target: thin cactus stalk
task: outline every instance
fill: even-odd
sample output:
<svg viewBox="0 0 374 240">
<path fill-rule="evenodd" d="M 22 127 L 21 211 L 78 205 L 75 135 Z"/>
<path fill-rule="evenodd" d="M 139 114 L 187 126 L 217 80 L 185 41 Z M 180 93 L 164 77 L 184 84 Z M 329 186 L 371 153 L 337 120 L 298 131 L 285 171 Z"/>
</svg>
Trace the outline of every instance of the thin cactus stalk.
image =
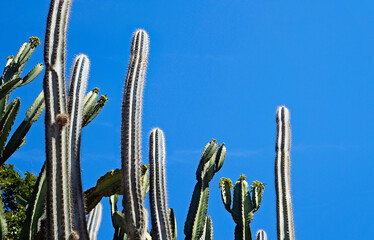
<svg viewBox="0 0 374 240">
<path fill-rule="evenodd" d="M 0 195 L 0 239 L 5 239 L 5 237 L 7 233 L 7 225 L 5 217 L 4 205 L 2 201 L 1 194 Z"/>
<path fill-rule="evenodd" d="M 214 139 L 205 146 L 205 147 L 198 166 L 196 173 L 196 177 L 197 181 L 192 197 L 184 228 L 185 238 L 187 240 L 196 240 L 201 238 L 203 234 L 204 230 L 207 211 L 208 207 L 209 193 L 209 184 L 214 176 L 214 174 L 220 170 L 224 161 L 226 153 L 226 148 L 223 143 L 220 148 Z"/>
<path fill-rule="evenodd" d="M 205 222 L 203 234 L 201 238 L 199 239 L 202 240 L 213 240 L 213 224 L 212 220 L 210 216 L 207 216 Z"/>
<path fill-rule="evenodd" d="M 177 239 L 177 224 L 176 219 L 175 217 L 173 208 L 170 208 L 168 211 L 168 217 L 171 231 L 172 239 L 175 240 Z"/>
<path fill-rule="evenodd" d="M 92 240 L 97 240 L 97 237 L 99 229 L 101 224 L 102 218 L 102 214 L 103 208 L 101 203 L 98 203 L 94 209 L 90 212 L 87 218 L 87 224 L 89 235 L 89 239 Z"/>
<path fill-rule="evenodd" d="M 291 179 L 290 174 L 291 170 L 290 166 L 291 164 L 290 158 L 291 138 L 290 115 L 289 110 L 284 106 L 278 107 L 276 115 L 277 127 L 276 155 L 275 170 L 275 181 L 277 201 L 277 220 L 278 240 L 295 240 L 294 225 L 292 206 L 291 189 Z"/>
<path fill-rule="evenodd" d="M 267 234 L 263 229 L 261 229 L 257 231 L 256 236 L 256 240 L 266 240 L 268 239 Z"/>
<path fill-rule="evenodd" d="M 124 196 L 122 201 L 125 215 L 126 232 L 130 239 L 143 239 L 147 228 L 147 220 L 145 216 L 144 206 L 142 196 L 140 167 L 141 161 L 141 127 L 142 101 L 149 47 L 149 38 L 147 33 L 143 30 L 137 30 L 134 34 L 132 43 L 129 67 L 126 80 L 122 108 L 121 148 L 121 152 L 123 179 Z"/>
<path fill-rule="evenodd" d="M 166 157 L 165 142 L 165 138 L 164 134 L 162 130 L 158 128 L 153 128 L 150 134 L 149 143 L 150 178 L 150 205 L 151 209 L 152 229 L 152 239 L 157 240 L 171 240 L 172 238 L 169 220 L 167 210 L 168 210 L 167 203 L 166 178 L 165 161 Z"/>
</svg>

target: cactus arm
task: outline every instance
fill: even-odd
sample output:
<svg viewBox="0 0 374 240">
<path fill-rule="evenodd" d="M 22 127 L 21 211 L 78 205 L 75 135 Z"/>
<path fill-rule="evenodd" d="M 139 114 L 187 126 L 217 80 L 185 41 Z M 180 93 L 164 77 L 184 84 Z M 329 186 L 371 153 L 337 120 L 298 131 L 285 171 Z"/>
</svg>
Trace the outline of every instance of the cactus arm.
<svg viewBox="0 0 374 240">
<path fill-rule="evenodd" d="M 8 142 L 3 153 L 3 155 L 0 159 L 0 165 L 4 162 L 17 150 L 25 143 L 25 137 L 34 122 L 36 122 L 44 110 L 45 106 L 44 96 L 44 92 L 42 91 L 34 101 L 26 113 L 26 116 L 22 123 L 20 124 Z"/>
<path fill-rule="evenodd" d="M 83 126 L 87 126 L 100 112 L 103 108 L 105 104 L 108 100 L 106 96 L 103 95 L 89 108 L 87 112 L 84 113 L 83 120 Z"/>
<path fill-rule="evenodd" d="M 117 204 L 119 197 L 116 193 L 115 195 L 110 196 L 109 201 L 110 199 L 111 210 L 112 222 L 113 226 L 115 229 L 113 240 L 127 240 L 127 236 L 125 232 L 120 228 L 120 224 L 123 224 L 121 223 L 117 223 L 115 218 L 115 214 L 118 213 Z M 122 223 L 122 220 L 121 221 Z"/>
<path fill-rule="evenodd" d="M 1 99 L 7 96 L 12 91 L 16 88 L 22 84 L 22 78 L 15 78 L 6 82 L 2 85 L 0 87 L 0 99 Z"/>
<path fill-rule="evenodd" d="M 143 238 L 146 230 L 146 220 L 144 216 L 144 207 L 142 199 L 140 178 L 141 150 L 141 126 L 142 100 L 149 46 L 149 38 L 147 33 L 143 30 L 137 30 L 134 34 L 132 43 L 129 67 L 126 80 L 122 108 L 121 146 L 121 153 L 123 177 L 124 196 L 122 201 L 125 214 L 125 219 L 128 226 L 128 234 L 130 239 L 135 238 Z"/>
<path fill-rule="evenodd" d="M 4 205 L 2 201 L 1 194 L 0 196 L 0 239 L 5 239 L 5 237 L 7 233 L 7 225 L 5 217 Z"/>
<path fill-rule="evenodd" d="M 149 143 L 150 178 L 150 200 L 151 214 L 153 234 L 152 236 L 154 240 L 159 240 L 163 239 L 167 240 L 171 240 L 171 232 L 170 225 L 167 212 L 168 207 L 167 206 L 166 178 L 165 163 L 166 154 L 165 147 L 165 139 L 164 134 L 162 130 L 158 128 L 153 128 L 150 134 Z"/>
<path fill-rule="evenodd" d="M 87 224 L 89 235 L 89 239 L 92 240 L 97 240 L 97 238 L 98 230 L 99 230 L 102 219 L 102 210 L 103 208 L 101 203 L 98 203 L 94 209 L 89 213 L 87 220 Z"/>
<path fill-rule="evenodd" d="M 20 106 L 20 100 L 21 99 L 17 98 L 11 102 L 6 111 L 3 117 L 0 121 L 0 156 L 2 156 L 5 148 L 5 144 L 15 120 L 15 118 L 19 110 Z"/>
<path fill-rule="evenodd" d="M 277 132 L 276 151 L 275 174 L 275 180 L 277 200 L 277 218 L 278 240 L 295 240 L 294 225 L 292 207 L 291 189 L 290 166 L 291 165 L 290 158 L 291 139 L 290 116 L 290 111 L 284 106 L 282 106 L 277 108 Z"/>
<path fill-rule="evenodd" d="M 37 64 L 24 78 L 23 77 L 22 84 L 19 86 L 23 86 L 31 82 L 32 81 L 43 71 L 44 67 L 42 63 Z"/>
<path fill-rule="evenodd" d="M 266 232 L 262 229 L 261 229 L 257 231 L 256 236 L 256 240 L 266 240 L 268 239 L 267 236 Z"/>
<path fill-rule="evenodd" d="M 172 239 L 175 240 L 177 239 L 177 224 L 176 219 L 175 217 L 173 208 L 170 208 L 168 211 L 168 216 L 171 232 Z"/>
<path fill-rule="evenodd" d="M 45 209 L 46 187 L 46 180 L 45 182 L 46 176 L 45 165 L 43 165 L 41 172 L 33 189 L 33 193 L 28 202 L 28 205 L 26 209 L 26 219 L 22 228 L 20 239 L 25 240 L 32 240 L 37 234 L 40 230 L 41 222 L 45 217 Z"/>
<path fill-rule="evenodd" d="M 123 194 L 122 183 L 122 174 L 121 170 L 117 169 L 109 172 L 104 175 L 98 179 L 96 186 L 89 189 L 85 191 L 84 196 L 85 194 L 85 199 L 86 213 L 89 213 L 103 197 L 109 197 L 115 194 Z"/>
<path fill-rule="evenodd" d="M 70 191 L 72 202 L 71 215 L 73 231 L 74 231 L 79 235 L 80 239 L 88 238 L 87 232 L 86 219 L 81 178 L 80 155 L 81 134 L 82 126 L 84 101 L 83 100 L 85 96 L 89 70 L 89 60 L 87 56 L 83 54 L 79 54 L 74 60 L 70 82 L 68 104 L 68 114 L 70 118 L 69 128 L 70 160 Z M 83 235 L 87 235 L 84 238 Z"/>
<path fill-rule="evenodd" d="M 209 192 L 209 184 L 217 170 L 217 171 L 221 168 L 215 165 L 219 162 L 222 167 L 226 150 L 223 143 L 218 149 L 218 145 L 214 139 L 205 146 L 205 147 L 198 166 L 196 174 L 197 183 L 196 183 L 186 220 L 184 230 L 186 240 L 194 239 L 198 239 L 202 236 L 204 229 L 206 215 L 208 206 Z"/>
<path fill-rule="evenodd" d="M 95 102 L 98 96 L 100 89 L 96 87 L 94 89 L 87 93 L 84 99 L 84 106 L 83 115 L 86 115 L 89 110 L 90 110 L 92 106 Z"/>
<path fill-rule="evenodd" d="M 231 213 L 231 190 L 233 186 L 232 185 L 232 181 L 228 178 L 221 178 L 220 180 L 219 187 L 221 190 L 221 195 L 222 201 L 224 205 L 226 210 Z"/>
</svg>

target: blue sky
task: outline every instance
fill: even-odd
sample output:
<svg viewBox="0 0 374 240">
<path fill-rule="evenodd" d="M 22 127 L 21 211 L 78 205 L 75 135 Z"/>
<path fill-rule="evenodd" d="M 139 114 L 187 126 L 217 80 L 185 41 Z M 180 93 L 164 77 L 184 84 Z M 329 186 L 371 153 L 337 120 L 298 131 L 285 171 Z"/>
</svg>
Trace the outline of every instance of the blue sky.
<svg viewBox="0 0 374 240">
<path fill-rule="evenodd" d="M 300 239 L 368 239 L 374 235 L 373 205 L 374 195 L 372 174 L 374 167 L 372 150 L 374 143 L 373 81 L 374 77 L 374 3 L 370 1 L 288 1 L 224 1 L 220 0 L 192 1 L 156 1 L 74 0 L 68 32 L 67 62 L 69 66 L 78 53 L 86 53 L 91 61 L 89 89 L 98 86 L 103 94 L 107 94 L 109 101 L 99 117 L 84 130 L 82 138 L 82 169 L 84 189 L 92 187 L 100 176 L 112 169 L 120 168 L 120 140 L 121 102 L 129 55 L 131 36 L 135 29 L 143 28 L 148 31 L 151 43 L 143 110 L 143 162 L 147 162 L 148 134 L 152 127 L 161 127 L 165 132 L 167 148 L 167 171 L 169 206 L 174 208 L 177 217 L 179 239 L 184 239 L 183 228 L 195 181 L 195 172 L 203 146 L 213 138 L 226 143 L 227 155 L 224 166 L 212 181 L 208 214 L 212 216 L 215 240 L 234 239 L 234 224 L 230 214 L 223 208 L 218 187 L 219 177 L 228 177 L 235 181 L 243 172 L 249 181 L 260 180 L 266 184 L 263 202 L 251 225 L 253 234 L 260 228 L 266 229 L 269 239 L 276 239 L 276 213 L 274 179 L 275 144 L 276 132 L 275 113 L 277 106 L 285 104 L 290 110 L 292 130 L 292 189 L 296 237 Z M 37 0 L 33 1 L 0 1 L 0 24 L 2 32 L 0 54 L 4 66 L 7 56 L 15 54 L 21 44 L 31 36 L 38 36 L 44 44 L 45 24 L 50 1 Z M 44 123 L 42 119 L 34 125 L 27 137 L 27 143 L 9 160 L 20 172 L 29 171 L 38 173 L 44 160 Z M 32 83 L 15 91 L 12 97 L 21 96 L 21 110 L 18 120 L 20 124 L 26 110 L 42 88 L 42 76 Z M 99 239 L 111 239 L 113 230 L 110 218 L 108 199 L 103 199 L 104 213 Z M 31 59 L 27 69 L 42 61 L 43 46 L 40 45 Z"/>
</svg>

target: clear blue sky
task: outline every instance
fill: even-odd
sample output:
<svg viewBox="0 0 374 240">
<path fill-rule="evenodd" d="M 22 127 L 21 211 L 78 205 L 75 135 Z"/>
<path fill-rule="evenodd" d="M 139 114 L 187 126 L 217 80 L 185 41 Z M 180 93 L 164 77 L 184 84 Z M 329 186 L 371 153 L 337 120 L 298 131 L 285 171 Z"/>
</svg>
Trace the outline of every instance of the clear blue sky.
<svg viewBox="0 0 374 240">
<path fill-rule="evenodd" d="M 67 62 L 69 66 L 77 53 L 86 53 L 91 61 L 89 89 L 98 86 L 103 94 L 108 94 L 109 101 L 97 119 L 84 129 L 82 153 L 83 185 L 85 189 L 92 187 L 100 176 L 112 169 L 120 168 L 120 132 L 122 91 L 128 64 L 131 36 L 135 29 L 144 28 L 149 32 L 151 43 L 149 65 L 144 96 L 143 129 L 143 162 L 147 163 L 148 134 L 152 127 L 161 127 L 166 134 L 169 206 L 175 209 L 178 225 L 179 240 L 184 238 L 183 229 L 195 181 L 195 172 L 202 149 L 212 137 L 226 144 L 228 152 L 224 166 L 212 181 L 208 213 L 213 219 L 215 240 L 234 239 L 234 224 L 230 214 L 223 208 L 218 187 L 219 177 L 228 177 L 235 181 L 243 172 L 249 181 L 260 180 L 266 184 L 263 202 L 251 225 L 253 234 L 260 228 L 266 229 L 269 239 L 276 239 L 276 213 L 274 179 L 275 144 L 276 134 L 275 112 L 278 105 L 285 105 L 291 110 L 292 138 L 292 189 L 296 235 L 297 239 L 368 239 L 374 236 L 373 141 L 374 105 L 374 2 L 369 0 L 357 1 L 339 0 L 287 1 L 225 1 L 221 0 L 189 1 L 156 1 L 74 0 L 68 34 Z M 1 64 L 5 64 L 7 56 L 15 54 L 21 44 L 31 36 L 38 36 L 44 44 L 45 25 L 49 6 L 48 0 L 20 1 L 0 1 L 1 46 L 0 50 Z M 18 170 L 38 173 L 44 160 L 44 116 L 31 130 L 27 138 L 27 144 L 20 149 L 9 162 L 15 164 Z M 42 88 L 42 76 L 32 83 L 17 90 L 11 97 L 21 96 L 22 105 L 18 123 L 22 120 L 25 111 Z M 104 215 L 98 239 L 113 239 L 108 200 L 103 198 Z M 36 50 L 27 69 L 42 61 L 43 45 Z"/>
</svg>

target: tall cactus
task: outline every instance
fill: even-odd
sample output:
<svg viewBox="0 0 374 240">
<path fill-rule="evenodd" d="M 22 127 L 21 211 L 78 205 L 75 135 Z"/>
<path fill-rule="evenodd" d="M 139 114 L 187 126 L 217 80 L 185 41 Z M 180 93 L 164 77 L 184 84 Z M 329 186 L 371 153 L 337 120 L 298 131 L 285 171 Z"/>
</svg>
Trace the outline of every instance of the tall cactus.
<svg viewBox="0 0 374 240">
<path fill-rule="evenodd" d="M 291 138 L 290 115 L 289 110 L 284 106 L 279 106 L 276 114 L 277 128 L 276 153 L 275 172 L 275 181 L 277 200 L 277 220 L 278 240 L 295 240 L 294 226 L 292 206 L 291 191 L 290 164 L 291 166 L 290 158 Z"/>
<path fill-rule="evenodd" d="M 252 239 L 251 235 L 250 224 L 254 217 L 254 213 L 259 209 L 261 203 L 264 185 L 258 181 L 254 181 L 251 187 L 251 191 L 249 190 L 249 186 L 244 175 L 242 175 L 236 183 L 235 181 L 234 188 L 233 199 L 231 199 L 231 193 L 232 183 L 230 179 L 226 178 L 221 178 L 219 185 L 221 189 L 221 195 L 223 203 L 227 211 L 231 214 L 233 219 L 236 224 L 235 231 L 235 240 L 250 240 Z M 232 207 L 230 206 L 232 201 Z"/>
<path fill-rule="evenodd" d="M 263 229 L 261 229 L 257 231 L 256 236 L 256 240 L 266 240 L 268 239 L 267 234 Z"/>
<path fill-rule="evenodd" d="M 184 228 L 185 238 L 187 240 L 195 240 L 199 239 L 203 236 L 205 225 L 207 211 L 208 207 L 209 193 L 209 184 L 212 179 L 216 173 L 220 170 L 223 164 L 225 158 L 226 152 L 226 148 L 223 143 L 220 148 L 214 139 L 206 145 L 202 154 L 196 173 L 196 177 L 197 181 L 193 194 Z"/>
<path fill-rule="evenodd" d="M 89 239 L 92 240 L 97 240 L 97 237 L 98 231 L 100 227 L 102 219 L 102 214 L 103 208 L 101 203 L 98 203 L 94 209 L 90 212 L 87 218 L 87 224 L 89 235 Z"/>
<path fill-rule="evenodd" d="M 170 227 L 170 223 L 168 217 L 166 182 L 165 157 L 166 159 L 165 143 L 165 139 L 164 134 L 162 130 L 158 128 L 153 128 L 150 134 L 149 143 L 150 178 L 150 205 L 151 209 L 152 229 L 152 238 L 155 240 L 172 240 L 172 235 Z"/>
<path fill-rule="evenodd" d="M 145 213 L 142 196 L 140 167 L 141 165 L 141 127 L 142 101 L 149 47 L 149 38 L 147 32 L 141 29 L 134 32 L 131 50 L 131 56 L 125 86 L 122 108 L 121 148 L 121 152 L 123 179 L 123 185 L 124 191 L 123 203 L 125 223 L 125 230 L 130 239 L 143 239 L 147 228 L 147 220 Z"/>
<path fill-rule="evenodd" d="M 66 98 L 65 85 L 65 51 L 67 24 L 71 5 L 71 0 L 52 0 L 47 21 L 47 27 L 45 41 L 44 58 L 46 67 L 46 71 L 43 84 L 46 104 L 46 114 L 45 121 L 47 161 L 47 233 L 48 239 L 79 239 L 83 240 L 88 239 L 80 173 L 80 138 L 83 116 L 83 100 L 86 89 L 88 75 L 89 59 L 84 55 L 79 55 L 75 60 L 70 82 L 69 99 Z"/>
</svg>

